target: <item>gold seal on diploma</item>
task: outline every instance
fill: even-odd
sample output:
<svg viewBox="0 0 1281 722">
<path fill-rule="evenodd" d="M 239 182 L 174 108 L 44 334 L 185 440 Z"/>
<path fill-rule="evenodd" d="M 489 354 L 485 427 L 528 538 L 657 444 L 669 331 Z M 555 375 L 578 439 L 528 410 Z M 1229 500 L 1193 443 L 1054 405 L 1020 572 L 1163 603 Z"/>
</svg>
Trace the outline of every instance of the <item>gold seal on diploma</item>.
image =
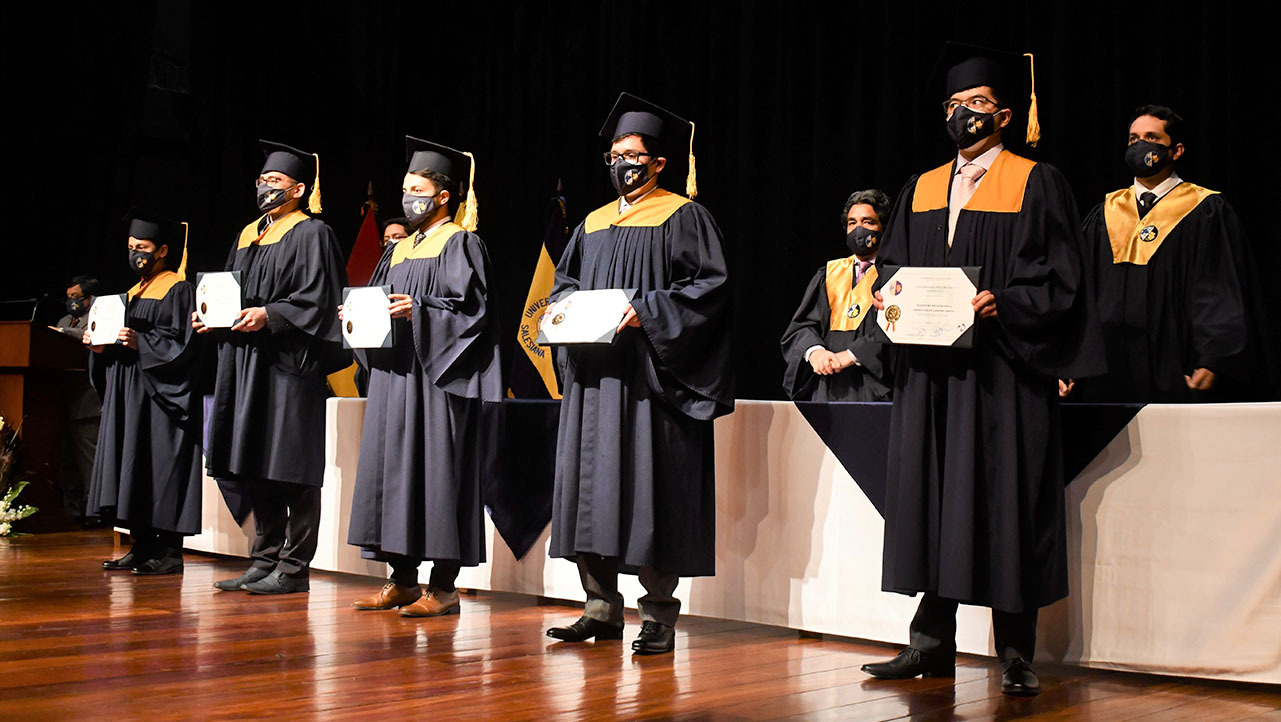
<svg viewBox="0 0 1281 722">
<path fill-rule="evenodd" d="M 353 332 L 353 324 L 351 321 L 347 321 L 346 328 L 349 335 Z"/>
<path fill-rule="evenodd" d="M 565 317 L 563 313 L 560 313 L 555 315 L 551 321 L 552 325 L 558 325 L 563 322 Z"/>
<path fill-rule="evenodd" d="M 899 306 L 895 305 L 892 305 L 886 308 L 886 318 L 889 323 L 890 330 L 894 330 L 894 324 L 901 319 L 902 312 Z"/>
<path fill-rule="evenodd" d="M 200 308 L 202 316 L 203 314 L 207 314 L 207 304 L 203 302 L 202 301 Z"/>
</svg>

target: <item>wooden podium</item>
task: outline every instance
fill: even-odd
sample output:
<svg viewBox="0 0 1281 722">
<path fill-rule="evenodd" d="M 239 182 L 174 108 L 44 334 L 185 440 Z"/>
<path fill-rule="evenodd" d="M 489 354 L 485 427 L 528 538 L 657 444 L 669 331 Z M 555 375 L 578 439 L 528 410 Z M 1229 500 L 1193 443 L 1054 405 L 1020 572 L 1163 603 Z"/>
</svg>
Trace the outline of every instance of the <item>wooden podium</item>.
<svg viewBox="0 0 1281 722">
<path fill-rule="evenodd" d="M 62 472 L 61 451 L 67 426 L 67 402 L 73 394 L 82 392 L 88 383 L 88 350 L 75 338 L 28 321 L 0 321 L 0 413 L 8 425 L 22 424 L 19 467 L 29 472 L 30 483 L 19 498 L 19 502 L 37 506 L 40 512 L 14 525 L 16 530 L 35 533 L 78 528 L 75 520 L 63 511 L 61 484 Z"/>
</svg>

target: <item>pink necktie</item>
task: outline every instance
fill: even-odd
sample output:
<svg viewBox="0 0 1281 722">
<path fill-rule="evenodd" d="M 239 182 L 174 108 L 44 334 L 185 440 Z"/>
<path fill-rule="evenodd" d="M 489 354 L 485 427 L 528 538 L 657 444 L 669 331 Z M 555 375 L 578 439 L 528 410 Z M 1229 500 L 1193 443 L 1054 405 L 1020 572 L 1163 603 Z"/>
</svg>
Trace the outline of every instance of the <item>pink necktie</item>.
<svg viewBox="0 0 1281 722">
<path fill-rule="evenodd" d="M 863 279 L 868 269 L 872 265 L 872 261 L 857 261 L 857 270 L 855 284 L 856 286 Z"/>
<path fill-rule="evenodd" d="M 972 197 L 976 191 L 979 181 L 986 171 L 979 165 L 972 163 L 967 163 L 959 169 L 960 182 L 953 190 L 949 205 L 949 224 L 947 241 L 950 248 L 952 244 L 959 212 Z"/>
</svg>

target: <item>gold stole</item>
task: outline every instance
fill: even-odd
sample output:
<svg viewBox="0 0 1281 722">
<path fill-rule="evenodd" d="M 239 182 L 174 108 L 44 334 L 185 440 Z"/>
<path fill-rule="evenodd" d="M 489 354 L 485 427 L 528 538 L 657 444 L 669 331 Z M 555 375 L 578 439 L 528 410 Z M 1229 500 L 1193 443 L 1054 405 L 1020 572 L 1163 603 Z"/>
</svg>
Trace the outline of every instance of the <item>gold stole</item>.
<svg viewBox="0 0 1281 722">
<path fill-rule="evenodd" d="M 262 220 L 262 216 L 244 227 L 239 235 L 237 249 L 243 249 L 253 245 L 269 245 L 280 241 L 282 237 L 300 223 L 310 217 L 298 209 L 284 217 L 270 224 L 260 235 L 257 230 L 258 225 Z"/>
<path fill-rule="evenodd" d="M 1108 194 L 1104 203 L 1104 218 L 1112 251 L 1114 264 L 1127 263 L 1146 266 L 1164 240 L 1175 227 L 1206 198 L 1217 193 L 1194 184 L 1184 182 L 1179 184 L 1162 198 L 1143 218 L 1139 219 L 1133 186 Z"/>
<path fill-rule="evenodd" d="M 127 292 L 127 296 L 130 301 L 136 298 L 140 298 L 156 300 L 163 299 L 174 285 L 182 280 L 176 272 L 164 270 L 154 276 L 144 289 L 141 282 L 135 285 Z"/>
<path fill-rule="evenodd" d="M 1002 150 L 984 175 L 975 193 L 962 209 L 979 212 L 1016 213 L 1021 211 L 1028 179 L 1036 163 L 1007 151 Z M 949 163 L 923 174 L 918 178 L 912 200 L 912 211 L 916 213 L 948 208 L 948 197 L 953 175 L 953 164 Z"/>
<path fill-rule="evenodd" d="M 584 221 L 584 233 L 592 233 L 612 226 L 653 227 L 662 225 L 681 207 L 690 202 L 688 198 L 657 188 L 646 197 L 622 213 L 618 213 L 618 201 L 616 200 L 590 213 Z"/>
<path fill-rule="evenodd" d="M 409 259 L 420 259 L 433 258 L 439 255 L 445 245 L 455 234 L 465 229 L 454 222 L 447 222 L 427 232 L 422 240 L 414 243 L 415 234 L 399 241 L 393 251 L 389 268 Z"/>
<path fill-rule="evenodd" d="M 829 329 L 835 331 L 852 331 L 857 329 L 864 319 L 872 305 L 872 289 L 877 277 L 877 270 L 875 266 L 870 267 L 858 284 L 854 286 L 853 281 L 857 260 L 853 255 L 846 258 L 829 261 L 826 267 L 826 291 L 829 303 L 830 313 Z"/>
</svg>

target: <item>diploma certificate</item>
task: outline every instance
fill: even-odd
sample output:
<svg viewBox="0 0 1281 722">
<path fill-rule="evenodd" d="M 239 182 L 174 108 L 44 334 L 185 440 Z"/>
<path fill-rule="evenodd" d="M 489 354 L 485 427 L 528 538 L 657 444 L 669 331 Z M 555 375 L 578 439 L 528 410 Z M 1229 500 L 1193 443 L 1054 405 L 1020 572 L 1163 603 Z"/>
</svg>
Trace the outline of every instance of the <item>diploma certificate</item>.
<svg viewBox="0 0 1281 722">
<path fill-rule="evenodd" d="M 117 343 L 119 333 L 125 325 L 126 298 L 124 294 L 106 296 L 100 296 L 96 298 L 88 313 L 87 324 L 85 332 L 88 336 L 91 345 L 111 345 Z"/>
<path fill-rule="evenodd" d="M 348 348 L 390 348 L 392 344 L 392 321 L 389 310 L 390 300 L 388 295 L 391 291 L 391 286 L 368 286 L 366 287 L 347 287 L 343 289 L 343 309 L 342 330 L 344 346 Z"/>
<path fill-rule="evenodd" d="M 980 267 L 906 267 L 886 266 L 883 272 L 887 280 L 879 287 L 885 308 L 877 314 L 877 323 L 892 343 L 968 348 L 972 346 L 975 317 L 972 302 L 977 293 L 976 286 Z"/>
<path fill-rule="evenodd" d="M 203 324 L 210 328 L 227 328 L 231 327 L 242 309 L 240 271 L 208 272 L 198 274 L 196 286 L 196 313 Z"/>
<path fill-rule="evenodd" d="M 537 343 L 546 346 L 587 344 L 611 344 L 617 334 L 618 327 L 631 301 L 635 297 L 637 289 L 577 290 L 549 307 L 544 314 Z"/>
</svg>

